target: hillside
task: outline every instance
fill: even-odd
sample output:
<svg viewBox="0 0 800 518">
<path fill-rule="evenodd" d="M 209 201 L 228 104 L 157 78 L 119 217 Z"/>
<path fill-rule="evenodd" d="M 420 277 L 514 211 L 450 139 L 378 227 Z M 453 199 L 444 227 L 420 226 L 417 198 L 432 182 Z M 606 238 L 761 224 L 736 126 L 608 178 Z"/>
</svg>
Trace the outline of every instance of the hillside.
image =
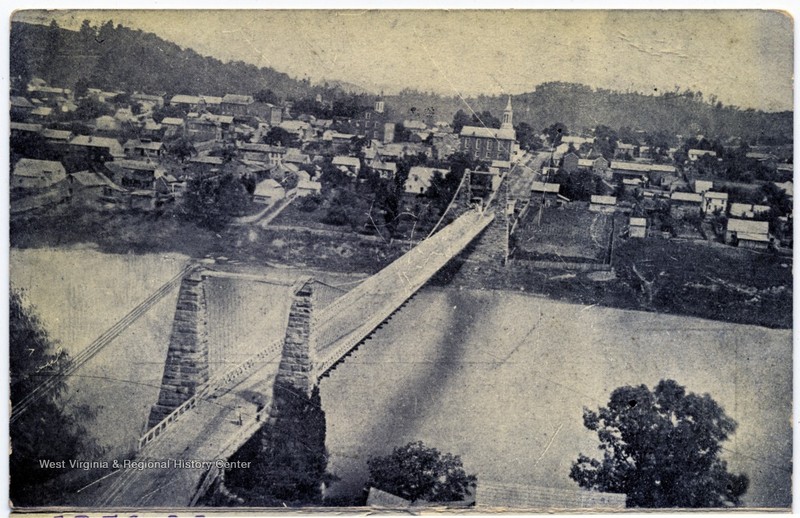
<svg viewBox="0 0 800 518">
<path fill-rule="evenodd" d="M 15 22 L 11 28 L 11 78 L 42 77 L 51 84 L 73 88 L 79 79 L 86 79 L 92 87 L 173 94 L 178 93 L 221 95 L 228 93 L 252 94 L 263 89 L 271 89 L 281 97 L 303 96 L 310 92 L 309 85 L 270 68 L 261 68 L 241 62 L 224 63 L 218 59 L 202 56 L 191 49 L 184 49 L 153 34 L 106 23 L 96 32 L 88 27 L 80 31 L 71 31 L 59 28 Z"/>
<path fill-rule="evenodd" d="M 369 105 L 374 96 L 358 85 L 334 81 L 313 86 L 306 80 L 297 80 L 271 68 L 261 68 L 242 62 L 225 63 L 215 58 L 202 56 L 191 49 L 184 49 L 153 34 L 107 23 L 97 30 L 86 25 L 79 31 L 15 22 L 11 29 L 11 78 L 18 84 L 33 76 L 41 77 L 58 86 L 73 87 L 81 79 L 88 80 L 91 87 L 170 94 L 177 93 L 219 95 L 230 93 L 252 94 L 268 88 L 283 99 L 309 99 L 312 106 L 314 96 L 319 93 L 327 100 L 350 104 Z M 786 144 L 792 142 L 793 116 L 791 112 L 769 113 L 723 105 L 712 94 L 705 98 L 701 92 L 682 91 L 643 93 L 610 91 L 577 84 L 553 82 L 531 87 L 532 91 L 514 96 L 514 123 L 526 122 L 538 130 L 557 122 L 563 122 L 572 134 L 603 124 L 615 129 L 623 127 L 670 134 L 695 135 L 699 133 L 714 137 L 742 137 L 751 144 Z M 435 120 L 450 121 L 457 110 L 489 111 L 496 116 L 501 114 L 507 102 L 506 96 L 482 96 L 465 99 L 405 89 L 396 95 L 386 96 L 387 109 L 397 121 L 412 117 L 412 107 L 417 114 L 429 113 L 432 107 Z"/>
<path fill-rule="evenodd" d="M 526 122 L 536 129 L 544 128 L 556 122 L 563 122 L 573 135 L 585 129 L 592 129 L 601 124 L 617 129 L 622 127 L 670 134 L 695 135 L 699 133 L 715 137 L 741 137 L 755 144 L 785 144 L 793 141 L 793 112 L 769 113 L 750 109 L 746 110 L 723 105 L 712 96 L 706 99 L 700 92 L 668 92 L 652 95 L 596 89 L 583 85 L 568 83 L 545 83 L 538 86 L 531 92 L 513 96 L 514 123 Z M 405 114 L 414 106 L 420 114 L 428 107 L 434 107 L 438 119 L 449 121 L 456 110 L 463 109 L 469 113 L 470 108 L 478 113 L 488 110 L 496 116 L 501 115 L 508 98 L 503 96 L 469 98 L 447 97 L 407 90 L 387 99 L 387 103 L 393 106 L 396 113 Z"/>
</svg>

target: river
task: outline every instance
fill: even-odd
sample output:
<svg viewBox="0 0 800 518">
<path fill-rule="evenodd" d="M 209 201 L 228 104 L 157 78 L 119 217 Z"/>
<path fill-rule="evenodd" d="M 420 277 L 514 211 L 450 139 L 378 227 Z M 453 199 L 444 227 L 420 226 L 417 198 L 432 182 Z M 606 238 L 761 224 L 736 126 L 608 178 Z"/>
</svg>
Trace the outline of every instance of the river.
<svg viewBox="0 0 800 518">
<path fill-rule="evenodd" d="M 788 506 L 791 502 L 791 454 L 792 351 L 791 332 L 683 317 L 561 303 L 534 296 L 504 292 L 427 288 L 321 383 L 322 406 L 326 413 L 330 471 L 342 479 L 331 487 L 332 495 L 359 491 L 366 477 L 366 458 L 415 440 L 461 456 L 467 470 L 483 481 L 576 489 L 567 474 L 578 453 L 596 455 L 597 437 L 582 427 L 582 408 L 604 405 L 611 391 L 620 385 L 645 383 L 652 388 L 661 378 L 672 378 L 696 393 L 709 393 L 740 426 L 725 448 L 730 471 L 747 473 L 751 480 L 745 503 L 752 506 Z M 34 305 L 51 335 L 74 355 L 184 266 L 188 258 L 176 254 L 112 255 L 89 249 L 37 249 L 10 251 L 11 286 L 25 291 L 25 299 Z M 138 437 L 158 392 L 177 293 L 175 289 L 72 378 L 67 396 L 72 404 L 88 403 L 98 411 L 89 431 L 112 455 L 129 449 Z M 217 279 L 209 285 L 209 314 L 212 373 L 263 343 L 282 337 L 289 288 Z M 353 282 L 350 276 L 274 268 L 269 271 L 293 278 L 310 272 L 333 283 Z"/>
</svg>

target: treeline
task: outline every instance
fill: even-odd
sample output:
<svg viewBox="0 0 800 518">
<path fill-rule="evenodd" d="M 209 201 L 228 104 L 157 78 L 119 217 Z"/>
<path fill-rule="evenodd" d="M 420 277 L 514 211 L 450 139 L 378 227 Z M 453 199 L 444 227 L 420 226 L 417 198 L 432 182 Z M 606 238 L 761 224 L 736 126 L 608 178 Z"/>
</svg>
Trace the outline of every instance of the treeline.
<svg viewBox="0 0 800 518">
<path fill-rule="evenodd" d="M 774 145 L 787 144 L 793 141 L 793 112 L 771 113 L 725 105 L 714 96 L 688 90 L 666 92 L 650 95 L 634 92 L 619 92 L 570 83 L 552 82 L 539 85 L 531 92 L 513 96 L 514 123 L 526 122 L 537 131 L 559 122 L 567 126 L 572 134 L 578 134 L 602 124 L 614 128 L 628 127 L 652 133 L 691 136 L 701 134 L 717 138 L 740 137 L 752 145 Z M 399 114 L 433 109 L 440 120 L 449 122 L 459 109 L 469 114 L 487 111 L 497 116 L 502 114 L 507 102 L 507 96 L 480 96 L 463 99 L 457 96 L 447 97 L 410 90 L 406 90 L 386 100 Z"/>
<path fill-rule="evenodd" d="M 91 87 L 113 90 L 138 91 L 171 95 L 177 93 L 219 95 L 230 93 L 254 94 L 260 91 L 273 90 L 280 98 L 303 97 L 311 95 L 312 87 L 308 82 L 294 79 L 285 74 L 266 67 L 261 68 L 240 61 L 225 63 L 215 58 L 202 56 L 191 49 L 184 49 L 153 34 L 127 28 L 109 21 L 99 27 L 93 27 L 86 20 L 79 32 L 62 29 L 54 22 L 47 26 L 14 22 L 11 29 L 10 64 L 12 84 L 24 85 L 33 76 L 44 78 L 51 85 L 72 88 L 80 81 L 87 81 Z"/>
</svg>

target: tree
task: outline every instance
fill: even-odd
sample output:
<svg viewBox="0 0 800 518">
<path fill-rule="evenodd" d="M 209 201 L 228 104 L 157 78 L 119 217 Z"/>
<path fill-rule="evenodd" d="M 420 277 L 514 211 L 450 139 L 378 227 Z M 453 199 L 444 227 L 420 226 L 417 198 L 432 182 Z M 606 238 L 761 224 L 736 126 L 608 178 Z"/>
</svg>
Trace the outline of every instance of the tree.
<svg viewBox="0 0 800 518">
<path fill-rule="evenodd" d="M 250 199 L 244 184 L 230 172 L 210 177 L 195 176 L 189 181 L 184 195 L 183 204 L 187 215 L 201 226 L 214 230 L 220 230 L 235 216 L 241 213 L 250 203 Z"/>
<path fill-rule="evenodd" d="M 645 385 L 620 387 L 612 392 L 608 405 L 595 412 L 584 408 L 584 424 L 587 429 L 597 432 L 604 455 L 602 460 L 593 459 L 581 454 L 572 467 L 570 477 L 586 489 L 626 494 L 628 507 L 666 508 L 671 507 L 721 507 L 738 505 L 748 486 L 748 476 L 728 474 L 726 462 L 720 459 L 721 445 L 735 430 L 737 425 L 708 394 L 700 395 L 689 393 L 674 380 L 661 380 L 652 392 Z"/>
<path fill-rule="evenodd" d="M 182 163 L 188 158 L 196 154 L 196 150 L 191 140 L 184 136 L 182 136 L 166 143 L 165 147 L 168 154 L 178 158 Z"/>
<path fill-rule="evenodd" d="M 253 97 L 256 102 L 274 104 L 278 104 L 279 100 L 276 94 L 270 89 L 262 89 L 255 93 Z"/>
<path fill-rule="evenodd" d="M 559 145 L 563 136 L 567 135 L 567 128 L 562 122 L 557 122 L 544 129 L 545 136 L 547 134 L 547 144 L 554 147 Z"/>
<path fill-rule="evenodd" d="M 477 481 L 476 475 L 468 475 L 463 468 L 460 457 L 448 453 L 442 454 L 436 449 L 427 447 L 421 442 L 412 442 L 402 447 L 395 448 L 391 454 L 385 457 L 373 457 L 368 460 L 369 476 L 368 485 L 412 501 L 423 500 L 430 502 L 462 501 Z"/>
<path fill-rule="evenodd" d="M 473 112 L 471 119 L 471 125 L 480 127 L 493 128 L 500 128 L 501 122 L 498 118 L 492 115 L 488 110 L 485 110 L 479 114 Z"/>
<path fill-rule="evenodd" d="M 59 375 L 72 364 L 69 355 L 50 337 L 33 309 L 24 303 L 21 293 L 12 289 L 10 293 L 9 319 L 10 396 L 12 408 L 19 408 L 19 402 L 45 380 L 58 375 L 57 383 L 39 399 L 33 401 L 26 411 L 10 425 L 11 450 L 10 461 L 10 497 L 15 505 L 41 505 L 43 494 L 40 485 L 47 482 L 59 484 L 54 480 L 69 469 L 48 469 L 40 466 L 39 460 L 66 461 L 73 459 L 90 458 L 101 453 L 96 443 L 90 438 L 86 426 L 95 415 L 86 406 L 69 408 L 62 399 L 66 388 L 65 378 Z M 58 488 L 50 487 L 50 491 L 58 492 Z"/>
<path fill-rule="evenodd" d="M 463 126 L 471 124 L 471 118 L 460 108 L 454 115 L 452 125 L 454 133 L 460 133 Z"/>
<path fill-rule="evenodd" d="M 270 145 L 278 145 L 286 147 L 290 147 L 296 139 L 295 135 L 282 128 L 277 126 L 272 128 L 266 133 L 262 139 L 263 142 Z"/>
</svg>

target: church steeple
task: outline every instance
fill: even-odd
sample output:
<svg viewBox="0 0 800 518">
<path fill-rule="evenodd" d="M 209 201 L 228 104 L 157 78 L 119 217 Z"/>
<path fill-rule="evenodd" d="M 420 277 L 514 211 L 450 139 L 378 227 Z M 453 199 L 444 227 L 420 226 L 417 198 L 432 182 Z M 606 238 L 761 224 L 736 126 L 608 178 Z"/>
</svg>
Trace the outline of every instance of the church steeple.
<svg viewBox="0 0 800 518">
<path fill-rule="evenodd" d="M 513 111 L 511 101 L 511 97 L 509 94 L 508 98 L 508 102 L 503 114 L 503 120 L 501 126 L 502 129 L 513 129 Z"/>
</svg>

